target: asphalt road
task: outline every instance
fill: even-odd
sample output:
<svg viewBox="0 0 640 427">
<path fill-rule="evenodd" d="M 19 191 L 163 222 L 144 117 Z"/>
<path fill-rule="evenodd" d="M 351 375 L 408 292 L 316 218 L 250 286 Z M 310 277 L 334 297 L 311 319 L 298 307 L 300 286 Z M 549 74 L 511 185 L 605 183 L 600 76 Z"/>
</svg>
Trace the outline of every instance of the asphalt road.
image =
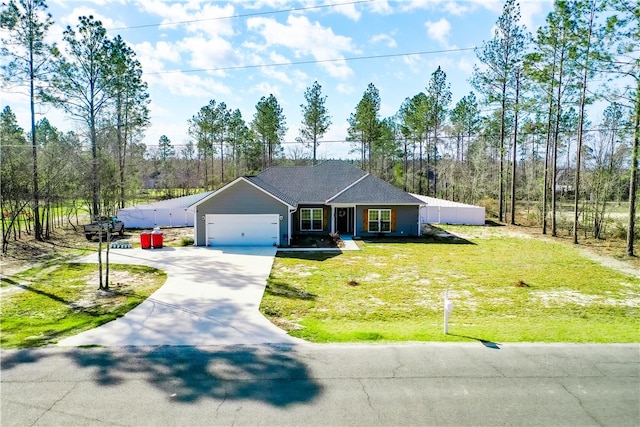
<svg viewBox="0 0 640 427">
<path fill-rule="evenodd" d="M 165 425 L 329 425 L 333 426 L 420 425 L 477 426 L 487 425 L 640 426 L 640 345 L 578 345 L 498 344 L 477 342 L 469 344 L 343 345 L 304 345 L 204 347 L 51 348 L 1 352 L 1 426 L 61 425 L 121 425 L 126 426 Z"/>
</svg>

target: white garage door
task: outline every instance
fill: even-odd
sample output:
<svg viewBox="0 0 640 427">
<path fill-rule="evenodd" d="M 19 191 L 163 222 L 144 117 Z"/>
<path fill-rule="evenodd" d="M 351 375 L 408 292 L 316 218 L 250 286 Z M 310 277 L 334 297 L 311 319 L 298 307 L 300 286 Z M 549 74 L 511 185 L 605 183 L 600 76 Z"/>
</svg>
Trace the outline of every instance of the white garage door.
<svg viewBox="0 0 640 427">
<path fill-rule="evenodd" d="M 206 216 L 207 230 L 207 241 L 209 246 L 227 246 L 231 245 L 250 246 L 268 246 L 279 245 L 279 215 L 275 214 L 251 215 L 230 215 L 210 214 Z"/>
</svg>

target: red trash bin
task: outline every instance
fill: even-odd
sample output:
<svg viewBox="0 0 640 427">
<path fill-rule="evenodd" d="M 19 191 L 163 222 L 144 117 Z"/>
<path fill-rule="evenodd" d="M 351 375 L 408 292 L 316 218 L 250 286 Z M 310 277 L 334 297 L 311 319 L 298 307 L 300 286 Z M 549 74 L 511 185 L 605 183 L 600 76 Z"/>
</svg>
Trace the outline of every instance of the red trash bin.
<svg viewBox="0 0 640 427">
<path fill-rule="evenodd" d="M 140 234 L 140 238 L 141 248 L 144 249 L 150 249 L 152 244 L 151 239 L 151 233 L 147 232 L 144 232 Z"/>
<path fill-rule="evenodd" d="M 151 234 L 152 238 L 152 245 L 154 249 L 162 248 L 163 246 L 163 233 L 159 232 L 155 232 Z"/>
</svg>

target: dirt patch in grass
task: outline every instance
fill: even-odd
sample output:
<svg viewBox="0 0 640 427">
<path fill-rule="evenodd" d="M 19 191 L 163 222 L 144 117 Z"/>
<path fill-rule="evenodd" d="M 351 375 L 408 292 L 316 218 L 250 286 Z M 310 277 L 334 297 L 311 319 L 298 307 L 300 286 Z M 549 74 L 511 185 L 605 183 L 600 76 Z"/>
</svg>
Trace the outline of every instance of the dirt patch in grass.
<svg viewBox="0 0 640 427">
<path fill-rule="evenodd" d="M 515 226 L 504 226 L 487 226 L 483 227 L 469 226 L 442 226 L 445 230 L 463 239 L 471 241 L 480 239 L 503 238 L 540 239 L 552 242 L 557 242 L 574 246 L 580 248 L 582 255 L 606 267 L 640 278 L 640 256 L 631 257 L 625 256 L 626 244 L 624 240 L 614 238 L 604 239 L 597 239 L 581 237 L 578 245 L 573 245 L 571 236 L 559 234 L 556 238 L 548 234 L 542 234 L 540 227 Z M 640 247 L 636 243 L 635 252 L 640 252 Z"/>
<path fill-rule="evenodd" d="M 4 279 L 2 289 L 11 289 L 0 299 L 0 306 L 3 314 L 0 340 L 3 348 L 40 346 L 54 343 L 63 338 L 103 324 L 123 315 L 139 304 L 161 286 L 167 278 L 165 274 L 151 267 L 114 265 L 110 272 L 110 288 L 106 290 L 98 290 L 98 274 L 96 265 L 79 263 L 64 263 L 55 268 L 39 268 L 30 269 Z"/>
<path fill-rule="evenodd" d="M 370 333 L 375 333 L 377 340 L 399 341 L 410 340 L 461 340 L 442 335 L 441 330 L 444 291 L 448 291 L 455 308 L 449 325 L 461 336 L 476 336 L 495 341 L 601 342 L 637 342 L 640 284 L 636 274 L 628 275 L 634 266 L 625 262 L 597 263 L 580 252 L 586 248 L 560 238 L 556 239 L 529 234 L 519 227 L 477 227 L 443 226 L 442 229 L 470 243 L 397 239 L 364 241 L 362 250 L 356 253 L 346 252 L 333 257 L 319 259 L 303 254 L 294 258 L 277 257 L 269 279 L 291 288 L 291 293 L 306 292 L 316 295 L 313 301 L 266 293 L 261 306 L 262 313 L 302 326 L 302 329 L 288 329 L 286 321 L 279 321 L 292 335 L 318 342 L 362 341 Z M 313 268 L 311 275 L 297 275 L 295 271 L 308 271 Z M 616 269 L 601 266 L 619 264 Z"/>
<path fill-rule="evenodd" d="M 637 278 L 640 278 L 640 267 L 633 264 L 631 260 L 623 261 L 617 259 L 597 252 L 591 249 L 584 248 L 580 251 L 582 255 L 606 267 L 628 274 Z"/>
<path fill-rule="evenodd" d="M 20 239 L 10 241 L 7 254 L 0 255 L 0 275 L 6 277 L 21 271 L 38 266 L 59 264 L 98 250 L 98 241 L 88 242 L 78 226 L 76 230 L 68 226 L 55 229 L 51 234 L 51 239 L 44 241 L 37 241 L 30 235 L 23 233 Z M 163 242 L 165 246 L 181 246 L 183 239 L 193 238 L 194 232 L 192 227 L 183 227 L 179 228 L 161 228 L 163 235 Z M 127 230 L 123 237 L 113 236 L 113 242 L 125 240 L 131 242 L 134 247 L 139 247 L 141 232 L 151 230 Z M 106 242 L 103 242 L 103 250 L 106 250 Z"/>
</svg>

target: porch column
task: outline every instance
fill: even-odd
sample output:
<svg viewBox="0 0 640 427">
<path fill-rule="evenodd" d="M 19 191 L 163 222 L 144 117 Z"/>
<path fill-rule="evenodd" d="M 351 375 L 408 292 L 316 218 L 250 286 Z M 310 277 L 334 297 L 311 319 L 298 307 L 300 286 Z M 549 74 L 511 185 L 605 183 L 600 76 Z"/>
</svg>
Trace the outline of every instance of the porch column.
<svg viewBox="0 0 640 427">
<path fill-rule="evenodd" d="M 353 219 L 353 237 L 356 237 L 357 233 L 357 227 L 356 229 L 357 220 L 356 222 L 357 216 L 357 205 L 354 205 L 353 210 L 354 208 Z"/>
<path fill-rule="evenodd" d="M 297 209 L 291 210 L 288 209 L 288 238 L 287 245 L 290 246 L 292 237 L 292 228 L 293 216 Z"/>
<path fill-rule="evenodd" d="M 335 223 L 335 206 L 332 205 L 331 208 L 331 222 L 330 233 L 334 233 L 336 232 Z"/>
</svg>

